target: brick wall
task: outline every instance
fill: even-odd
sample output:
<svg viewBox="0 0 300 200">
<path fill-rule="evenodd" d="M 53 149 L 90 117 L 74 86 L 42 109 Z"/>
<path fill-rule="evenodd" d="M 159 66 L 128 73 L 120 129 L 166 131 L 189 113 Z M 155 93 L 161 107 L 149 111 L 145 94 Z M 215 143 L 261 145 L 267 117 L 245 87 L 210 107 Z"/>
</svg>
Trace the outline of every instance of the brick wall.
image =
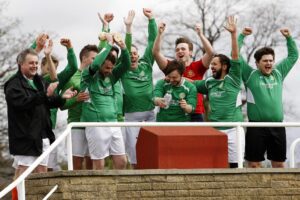
<svg viewBox="0 0 300 200">
<path fill-rule="evenodd" d="M 97 171 L 65 171 L 31 175 L 26 181 L 26 196 L 28 200 L 40 200 L 57 184 L 58 188 L 54 194 L 49 199 L 116 199 L 168 199 L 172 200 L 181 199 L 226 199 L 230 200 L 239 199 L 278 199 L 283 200 L 287 199 L 292 200 L 300 199 L 300 169 L 225 169 L 223 170 L 149 170 Z"/>
</svg>

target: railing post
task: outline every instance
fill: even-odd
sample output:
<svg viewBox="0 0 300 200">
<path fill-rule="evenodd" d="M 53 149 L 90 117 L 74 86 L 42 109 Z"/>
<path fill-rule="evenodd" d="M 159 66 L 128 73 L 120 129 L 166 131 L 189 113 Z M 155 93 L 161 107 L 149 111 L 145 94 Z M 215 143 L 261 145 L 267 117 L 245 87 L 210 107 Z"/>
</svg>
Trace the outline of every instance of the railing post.
<svg viewBox="0 0 300 200">
<path fill-rule="evenodd" d="M 243 168 L 243 144 L 242 139 L 243 141 L 243 134 L 242 136 L 243 131 L 240 129 L 242 129 L 241 125 L 238 125 L 236 128 L 237 145 L 238 161 L 238 168 Z"/>
<path fill-rule="evenodd" d="M 19 200 L 25 200 L 26 199 L 25 192 L 25 179 L 21 181 L 17 187 L 18 199 Z"/>
<path fill-rule="evenodd" d="M 295 168 L 295 151 L 296 145 L 300 142 L 300 138 L 297 139 L 291 144 L 290 149 L 290 168 Z"/>
<path fill-rule="evenodd" d="M 67 136 L 67 154 L 68 166 L 68 170 L 73 170 L 73 163 L 72 148 L 72 137 L 71 133 L 72 135 L 71 129 L 73 128 L 69 128 L 68 132 L 69 130 L 69 132 Z"/>
</svg>

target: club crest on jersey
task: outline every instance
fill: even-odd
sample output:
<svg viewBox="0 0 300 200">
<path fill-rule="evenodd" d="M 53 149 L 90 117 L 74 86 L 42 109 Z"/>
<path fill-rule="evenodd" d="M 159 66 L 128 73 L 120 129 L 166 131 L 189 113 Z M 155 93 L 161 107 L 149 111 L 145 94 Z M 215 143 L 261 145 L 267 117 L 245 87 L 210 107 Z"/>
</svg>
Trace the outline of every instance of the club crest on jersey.
<svg viewBox="0 0 300 200">
<path fill-rule="evenodd" d="M 186 96 L 186 94 L 184 93 L 180 93 L 179 96 L 180 99 L 184 99 Z"/>
<path fill-rule="evenodd" d="M 195 75 L 195 73 L 191 70 L 190 69 L 187 73 L 187 77 L 190 78 L 194 77 Z"/>
<path fill-rule="evenodd" d="M 143 71 L 141 71 L 139 75 L 141 77 L 145 76 L 145 72 Z"/>
<path fill-rule="evenodd" d="M 110 78 L 108 77 L 107 76 L 104 80 L 105 83 L 109 83 L 110 82 Z"/>
</svg>

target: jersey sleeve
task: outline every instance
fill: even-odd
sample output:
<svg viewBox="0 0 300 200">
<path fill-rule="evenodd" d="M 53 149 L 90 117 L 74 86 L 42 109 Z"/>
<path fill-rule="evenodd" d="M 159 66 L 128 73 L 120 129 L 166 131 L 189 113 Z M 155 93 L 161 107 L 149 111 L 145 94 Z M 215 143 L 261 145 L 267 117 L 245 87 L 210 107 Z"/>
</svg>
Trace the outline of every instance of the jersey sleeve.
<svg viewBox="0 0 300 200">
<path fill-rule="evenodd" d="M 121 53 L 120 62 L 115 66 L 112 72 L 114 79 L 114 83 L 118 81 L 123 74 L 128 70 L 129 70 L 131 66 L 131 62 L 129 53 L 127 48 L 123 49 L 122 48 Z"/>
<path fill-rule="evenodd" d="M 207 94 L 208 92 L 208 88 L 206 86 L 206 80 L 197 80 L 193 82 L 196 87 L 197 92 L 203 94 Z"/>
<path fill-rule="evenodd" d="M 238 60 L 230 60 L 231 68 L 230 66 L 229 72 L 230 73 L 228 73 L 230 77 L 232 77 L 233 80 L 238 87 L 240 87 L 242 81 L 241 80 L 241 74 L 240 61 Z"/>
<path fill-rule="evenodd" d="M 287 45 L 288 53 L 287 57 L 274 66 L 279 70 L 282 75 L 283 79 L 284 79 L 295 64 L 298 59 L 299 55 L 298 49 L 296 43 L 293 39 L 292 37 L 288 37 L 287 40 Z"/>
<path fill-rule="evenodd" d="M 163 97 L 164 95 L 164 87 L 165 81 L 166 80 L 162 79 L 158 81 L 157 82 L 154 89 L 154 97 Z"/>
<path fill-rule="evenodd" d="M 148 44 L 145 50 L 144 54 L 141 59 L 141 60 L 145 60 L 151 66 L 153 66 L 154 62 L 154 58 L 152 52 L 152 50 L 156 36 L 157 36 L 157 25 L 154 18 L 149 20 L 148 29 Z"/>
<path fill-rule="evenodd" d="M 59 83 L 58 87 L 57 88 L 59 92 L 70 79 L 77 70 L 78 68 L 77 63 L 77 59 L 73 48 L 69 48 L 68 51 L 67 57 L 68 63 L 64 70 L 57 75 Z"/>
</svg>

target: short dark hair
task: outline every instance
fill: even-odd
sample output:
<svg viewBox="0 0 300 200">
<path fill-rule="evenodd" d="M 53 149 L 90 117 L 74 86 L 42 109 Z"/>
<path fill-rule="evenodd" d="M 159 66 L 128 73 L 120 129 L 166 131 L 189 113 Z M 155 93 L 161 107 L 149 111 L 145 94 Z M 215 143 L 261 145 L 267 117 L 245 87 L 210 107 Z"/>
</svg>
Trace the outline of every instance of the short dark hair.
<svg viewBox="0 0 300 200">
<path fill-rule="evenodd" d="M 181 43 L 187 43 L 190 51 L 193 51 L 193 44 L 188 38 L 184 37 L 179 37 L 181 38 L 177 38 L 175 42 L 175 49 L 177 45 Z"/>
<path fill-rule="evenodd" d="M 38 57 L 38 54 L 35 50 L 31 48 L 28 48 L 24 50 L 19 53 L 16 60 L 17 60 L 18 67 L 20 68 L 20 67 L 25 61 L 27 55 L 29 54 L 34 55 Z"/>
<path fill-rule="evenodd" d="M 183 74 L 185 70 L 185 66 L 183 65 L 184 64 L 176 60 L 171 60 L 173 61 L 169 61 L 164 71 L 165 75 L 167 75 L 176 70 L 178 71 L 180 75 L 184 75 Z"/>
<path fill-rule="evenodd" d="M 222 65 L 227 65 L 227 69 L 226 72 L 228 73 L 231 66 L 230 62 L 230 58 L 223 54 L 215 54 L 214 57 L 218 57 L 221 64 Z"/>
<path fill-rule="evenodd" d="M 51 55 L 52 60 L 55 65 L 58 65 L 59 63 L 59 61 L 55 56 Z M 43 57 L 41 61 L 41 65 L 44 66 L 46 63 L 47 62 L 46 57 Z"/>
<path fill-rule="evenodd" d="M 262 57 L 262 56 L 267 55 L 272 55 L 274 60 L 275 58 L 275 54 L 273 49 L 269 47 L 264 47 L 259 49 L 255 52 L 254 57 L 257 63 L 258 62 L 259 62 Z"/>
<path fill-rule="evenodd" d="M 95 45 L 87 44 L 89 45 L 84 46 L 81 50 L 79 56 L 81 63 L 84 56 L 88 56 L 89 52 L 93 51 L 94 52 L 98 53 L 99 51 L 98 52 L 98 47 Z"/>
<path fill-rule="evenodd" d="M 119 53 L 119 48 L 117 46 L 113 45 L 111 49 L 111 51 L 116 51 L 118 57 Z"/>
</svg>

